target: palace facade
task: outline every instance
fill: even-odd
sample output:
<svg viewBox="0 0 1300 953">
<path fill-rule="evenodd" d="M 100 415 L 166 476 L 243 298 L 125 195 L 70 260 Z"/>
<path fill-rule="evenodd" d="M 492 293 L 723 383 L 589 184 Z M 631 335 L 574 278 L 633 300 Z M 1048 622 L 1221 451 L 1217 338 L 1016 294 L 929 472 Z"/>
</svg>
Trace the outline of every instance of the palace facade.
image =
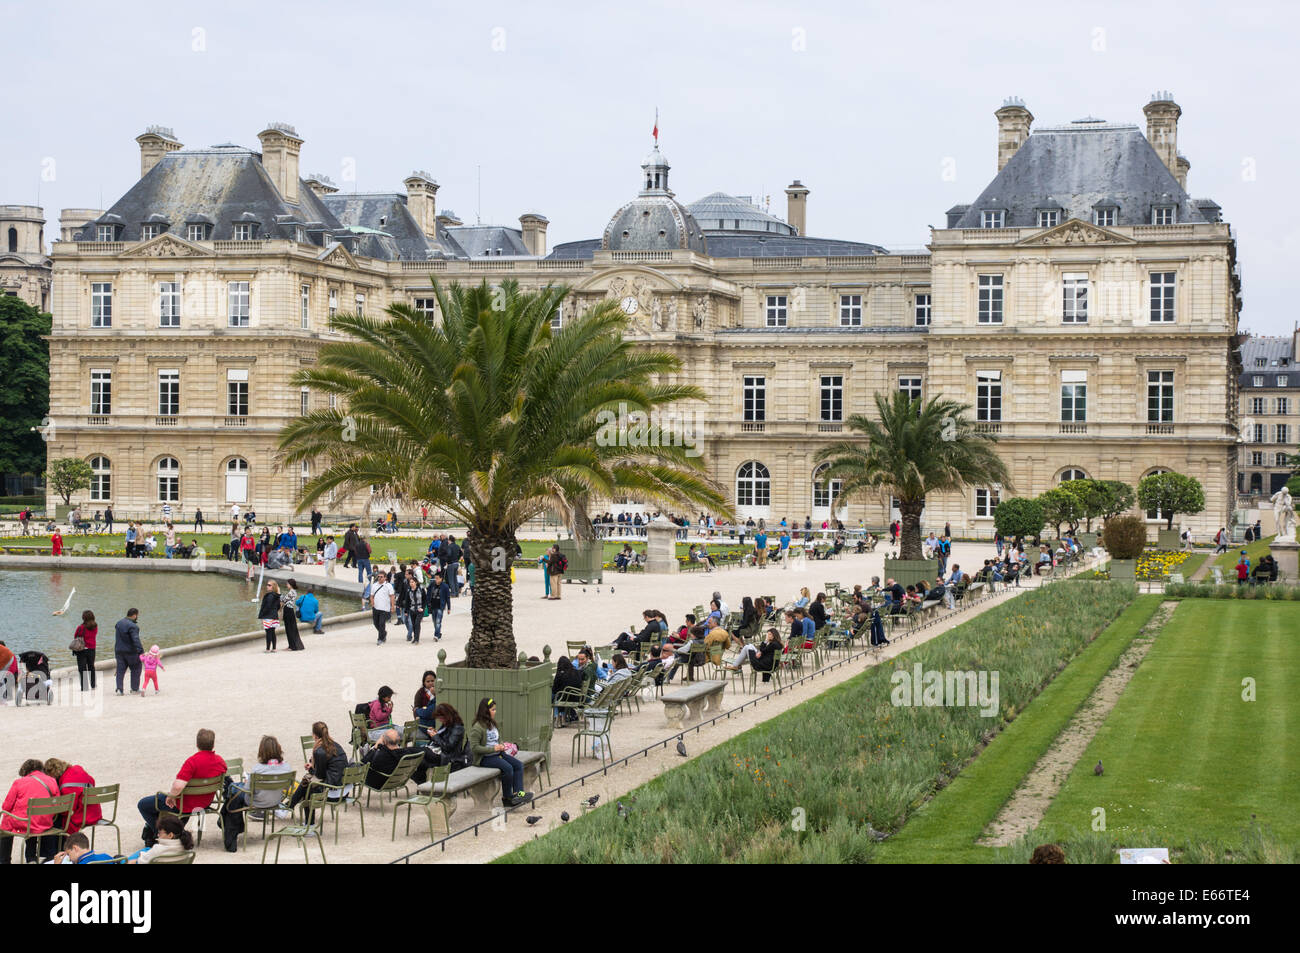
<svg viewBox="0 0 1300 953">
<path fill-rule="evenodd" d="M 931 499 L 923 522 L 965 534 L 991 534 L 993 508 L 1004 495 L 1035 495 L 1064 479 L 1083 476 L 1130 482 L 1163 468 L 1188 473 L 1206 486 L 1207 511 L 1186 521 L 1196 531 L 1227 525 L 1237 481 L 1240 298 L 1233 237 L 1216 204 L 1186 192 L 1187 160 L 1177 154 L 1178 105 L 1161 93 L 1145 106 L 1146 128 L 1091 119 L 1037 129 L 1025 104 L 1010 99 L 997 111 L 997 174 L 971 204 L 954 207 L 926 250 L 898 252 L 871 243 L 807 236 L 808 187 L 792 182 L 784 221 L 745 196 L 715 192 L 687 206 L 669 188 L 670 165 L 656 145 L 641 165 L 634 193 L 596 237 L 547 249 L 547 217 L 530 211 L 514 226 L 468 226 L 436 206 L 437 183 L 418 171 L 392 193 L 342 194 L 323 177 L 299 175 L 301 137 L 278 123 L 259 133 L 260 151 L 230 144 L 186 150 L 170 130 L 154 127 L 140 137 L 141 179 L 118 203 L 52 248 L 51 455 L 86 458 L 97 475 L 82 504 L 155 517 L 162 503 L 219 516 L 234 502 L 272 519 L 289 517 L 311 465 L 288 473 L 275 462 L 276 436 L 284 423 L 325 399 L 288 384 L 295 370 L 312 363 L 339 309 L 377 310 L 404 301 L 438 319 L 432 283 L 516 280 L 526 289 L 562 282 L 573 288 L 555 325 L 602 299 L 616 299 L 630 317 L 629 336 L 680 356 L 683 378 L 708 393 L 692 432 L 714 478 L 729 491 L 741 516 L 888 521 L 889 500 L 838 501 L 835 485 L 819 485 L 815 451 L 845 436 L 848 415 L 873 412 L 873 394 L 901 390 L 926 398 L 941 394 L 969 404 L 980 428 L 998 435 L 1013 482 Z M 328 509 L 359 513 L 359 500 L 334 500 Z"/>
</svg>

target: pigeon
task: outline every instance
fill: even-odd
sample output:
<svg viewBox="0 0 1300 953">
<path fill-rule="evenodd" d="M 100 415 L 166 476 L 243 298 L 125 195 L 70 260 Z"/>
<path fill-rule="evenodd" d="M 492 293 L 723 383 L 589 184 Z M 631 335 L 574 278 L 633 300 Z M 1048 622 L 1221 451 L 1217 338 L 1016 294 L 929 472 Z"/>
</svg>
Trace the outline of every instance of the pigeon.
<svg viewBox="0 0 1300 953">
<path fill-rule="evenodd" d="M 869 836 L 874 840 L 878 842 L 883 841 L 888 838 L 891 834 L 876 830 L 868 823 L 867 829 Z"/>
<path fill-rule="evenodd" d="M 1103 767 L 1102 762 L 1100 759 L 1094 768 L 1094 774 L 1098 776 L 1102 775 L 1104 770 Z"/>
<path fill-rule="evenodd" d="M 676 752 L 683 757 L 687 757 L 687 751 L 683 741 L 679 738 L 676 744 Z"/>
<path fill-rule="evenodd" d="M 570 816 L 567 811 L 563 811 L 560 816 L 562 823 L 566 823 L 570 820 Z"/>
<path fill-rule="evenodd" d="M 630 811 L 620 800 L 617 804 L 617 814 L 626 821 L 630 815 Z"/>
<path fill-rule="evenodd" d="M 526 821 L 529 826 L 535 825 L 536 823 L 542 819 L 542 817 L 538 815 L 532 815 L 525 818 Z"/>
<path fill-rule="evenodd" d="M 611 585 L 610 590 L 611 595 L 614 594 L 615 591 L 613 585 L 612 587 Z"/>
<path fill-rule="evenodd" d="M 594 808 L 599 800 L 601 795 L 597 794 L 585 800 L 586 805 L 590 808 Z"/>
<path fill-rule="evenodd" d="M 583 587 L 582 588 L 582 592 L 585 593 L 587 591 L 585 586 Z"/>
</svg>

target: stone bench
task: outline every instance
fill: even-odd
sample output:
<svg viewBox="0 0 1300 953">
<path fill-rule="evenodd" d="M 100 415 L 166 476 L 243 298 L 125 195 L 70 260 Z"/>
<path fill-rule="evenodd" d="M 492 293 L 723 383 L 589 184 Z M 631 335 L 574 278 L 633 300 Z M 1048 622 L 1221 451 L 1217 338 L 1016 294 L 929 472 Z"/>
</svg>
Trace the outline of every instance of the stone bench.
<svg viewBox="0 0 1300 953">
<path fill-rule="evenodd" d="M 478 809 L 489 810 L 498 802 L 500 773 L 497 769 L 478 766 L 471 766 L 451 773 L 447 782 L 448 793 L 454 796 L 469 793 Z M 528 751 L 520 750 L 514 757 L 524 764 L 526 784 L 530 771 L 535 782 L 540 783 L 542 768 L 545 762 L 545 753 L 540 751 Z M 434 794 L 432 782 L 426 782 L 417 786 L 418 794 Z"/>
<path fill-rule="evenodd" d="M 669 727 L 680 730 L 684 725 L 684 720 L 698 721 L 707 713 L 713 713 L 721 710 L 726 682 L 721 680 L 703 680 L 661 695 L 661 700 L 664 705 L 664 711 Z"/>
</svg>

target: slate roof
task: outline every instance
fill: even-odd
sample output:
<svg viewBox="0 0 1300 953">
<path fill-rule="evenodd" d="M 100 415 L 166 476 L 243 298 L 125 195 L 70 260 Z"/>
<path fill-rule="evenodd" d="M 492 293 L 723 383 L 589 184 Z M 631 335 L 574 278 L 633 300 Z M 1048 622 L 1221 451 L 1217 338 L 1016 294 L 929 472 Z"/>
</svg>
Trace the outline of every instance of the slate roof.
<svg viewBox="0 0 1300 953">
<path fill-rule="evenodd" d="M 719 258 L 819 257 L 828 256 L 864 256 L 890 253 L 884 247 L 867 243 L 791 235 L 783 236 L 729 232 L 707 231 L 707 254 Z M 590 260 L 594 252 L 601 249 L 602 239 L 586 239 L 554 245 L 547 258 Z"/>
<path fill-rule="evenodd" d="M 462 226 L 445 226 L 439 230 L 440 240 L 452 242 L 458 257 L 481 258 L 490 256 L 497 257 L 497 249 L 500 249 L 500 257 L 532 257 L 523 240 L 521 230 L 502 226 L 488 225 Z"/>
<path fill-rule="evenodd" d="M 407 208 L 407 195 L 398 193 L 335 193 L 321 197 L 325 205 L 345 226 L 360 227 L 370 231 L 358 233 L 358 254 L 387 259 L 420 260 L 458 257 L 455 251 L 444 247 L 426 237 Z"/>
<path fill-rule="evenodd" d="M 796 231 L 790 225 L 748 201 L 719 191 L 710 194 L 688 205 L 687 209 L 710 239 L 715 231 L 747 231 L 766 234 L 793 235 Z"/>
<path fill-rule="evenodd" d="M 1252 336 L 1242 343 L 1240 350 L 1243 368 L 1239 382 L 1244 389 L 1259 390 L 1253 383 L 1253 378 L 1259 376 L 1264 377 L 1263 388 L 1277 387 L 1276 376 L 1280 373 L 1289 376 L 1288 387 L 1300 386 L 1300 369 L 1295 366 L 1294 337 L 1288 336 Z M 1266 362 L 1265 367 L 1256 367 L 1256 360 L 1263 358 Z"/>
<path fill-rule="evenodd" d="M 664 190 L 655 189 L 644 191 L 617 211 L 606 226 L 601 246 L 613 250 L 669 250 L 688 249 L 708 254 L 707 244 L 701 228 L 688 209 Z"/>
<path fill-rule="evenodd" d="M 1005 227 L 1036 227 L 1036 209 L 1059 205 L 1064 211 L 1063 220 L 1075 218 L 1091 222 L 1095 204 L 1108 200 L 1118 206 L 1117 225 L 1150 225 L 1152 205 L 1176 205 L 1176 223 L 1202 223 L 1207 221 L 1136 125 L 1086 121 L 1036 129 L 975 201 L 959 216 L 950 216 L 950 228 L 981 228 L 983 210 L 1006 209 Z"/>
<path fill-rule="evenodd" d="M 235 222 L 252 220 L 260 223 L 255 234 L 259 238 L 293 238 L 293 224 L 321 223 L 327 231 L 340 229 L 340 223 L 306 184 L 300 184 L 298 205 L 285 202 L 262 166 L 260 153 L 239 146 L 224 146 L 205 149 L 179 150 L 168 153 L 100 218 L 87 224 L 74 236 L 77 241 L 94 241 L 99 221 L 121 224 L 118 240 L 129 242 L 140 241 L 142 224 L 159 216 L 169 224 L 169 232 L 184 236 L 186 222 L 210 220 L 213 225 L 210 240 L 231 240 Z"/>
</svg>

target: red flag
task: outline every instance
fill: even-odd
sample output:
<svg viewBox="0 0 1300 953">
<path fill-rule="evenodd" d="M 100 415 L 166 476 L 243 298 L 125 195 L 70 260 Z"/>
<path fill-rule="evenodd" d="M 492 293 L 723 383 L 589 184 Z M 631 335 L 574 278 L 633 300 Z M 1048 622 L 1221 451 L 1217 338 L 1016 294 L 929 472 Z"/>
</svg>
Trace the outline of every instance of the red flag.
<svg viewBox="0 0 1300 953">
<path fill-rule="evenodd" d="M 654 138 L 657 146 L 658 133 L 657 116 L 657 107 L 654 126 L 652 134 Z"/>
</svg>

